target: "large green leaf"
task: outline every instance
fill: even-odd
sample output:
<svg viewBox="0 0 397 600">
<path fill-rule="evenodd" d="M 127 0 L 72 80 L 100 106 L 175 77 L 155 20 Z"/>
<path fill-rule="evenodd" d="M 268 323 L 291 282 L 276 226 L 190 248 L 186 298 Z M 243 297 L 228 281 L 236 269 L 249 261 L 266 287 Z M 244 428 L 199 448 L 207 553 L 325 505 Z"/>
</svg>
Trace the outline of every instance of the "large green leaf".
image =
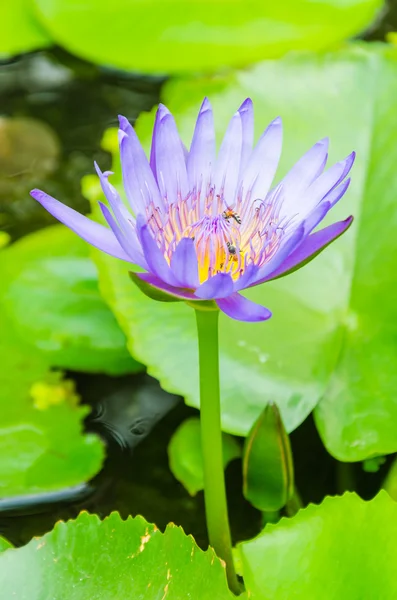
<svg viewBox="0 0 397 600">
<path fill-rule="evenodd" d="M 47 355 L 50 364 L 63 368 L 113 374 L 121 374 L 140 370 L 142 366 L 132 359 L 127 350 L 125 337 L 111 312 L 103 301 L 98 290 L 98 278 L 95 266 L 88 257 L 88 245 L 63 225 L 56 225 L 27 236 L 4 251 L 1 256 L 0 277 L 2 284 L 0 304 L 19 336 Z"/>
<path fill-rule="evenodd" d="M 12 548 L 12 544 L 7 540 L 3 537 L 0 537 L 0 552 L 2 552 L 7 549 Z"/>
<path fill-rule="evenodd" d="M 0 10 L 1 19 L 0 56 L 5 55 L 13 55 L 18 53 L 25 52 L 46 46 L 51 45 L 51 39 L 41 24 L 36 18 L 34 9 L 31 0 L 14 0 L 11 2 L 2 2 Z"/>
<path fill-rule="evenodd" d="M 203 460 L 201 446 L 201 441 L 200 420 L 196 417 L 191 417 L 183 422 L 174 433 L 170 441 L 168 448 L 168 452 L 170 468 L 175 477 L 182 483 L 189 493 L 193 496 L 199 491 L 204 489 L 204 481 Z M 241 449 L 236 439 L 227 434 L 223 434 L 222 438 L 223 452 L 223 459 L 224 469 L 233 460 L 241 456 Z"/>
<path fill-rule="evenodd" d="M 284 0 L 277 2 L 264 2 L 260 0 L 214 0 L 210 3 L 206 0 L 116 0 L 110 3 L 105 0 L 34 0 L 43 23 L 58 43 L 77 55 L 101 64 L 110 64 L 117 67 L 148 72 L 169 72 L 199 70 L 212 70 L 227 65 L 242 66 L 267 57 L 277 57 L 292 49 L 320 49 L 328 47 L 360 32 L 370 24 L 381 4 L 382 0 L 324 0 L 318 3 L 307 0 Z"/>
<path fill-rule="evenodd" d="M 82 422 L 89 409 L 78 405 L 77 398 L 71 386 L 60 380 L 59 376 L 49 373 L 49 366 L 45 357 L 19 339 L 2 312 L 1 317 L 0 352 L 0 412 L 1 416 L 0 435 L 0 498 L 44 493 L 78 485 L 93 477 L 101 468 L 104 455 L 103 445 L 98 437 L 92 434 L 82 435 Z"/>
<path fill-rule="evenodd" d="M 397 314 L 397 272 L 395 266 L 397 251 L 397 212 L 395 206 L 397 195 L 397 147 L 393 136 L 397 126 L 397 50 L 374 44 L 368 50 L 360 45 L 337 52 L 318 56 L 306 53 L 291 55 L 282 60 L 263 63 L 252 69 L 211 79 L 170 82 L 165 88 L 163 101 L 175 112 L 181 134 L 187 142 L 192 134 L 196 112 L 203 96 L 208 94 L 214 106 L 217 135 L 222 134 L 231 115 L 247 94 L 253 98 L 256 110 L 256 130 L 258 135 L 270 120 L 279 114 L 284 118 L 285 140 L 280 174 L 285 172 L 311 144 L 326 135 L 331 137 L 331 162 L 338 160 L 355 148 L 358 152 L 351 188 L 332 213 L 331 220 L 337 220 L 353 213 L 356 221 L 350 230 L 308 266 L 287 277 L 248 291 L 247 296 L 269 307 L 275 315 L 268 323 L 251 325 L 222 317 L 220 322 L 222 414 L 224 430 L 245 435 L 267 402 L 276 401 L 288 432 L 294 430 L 321 399 L 316 415 L 317 426 L 328 450 L 341 460 L 357 460 L 379 453 L 389 453 L 397 450 L 396 356 Z M 132 355 L 145 364 L 166 390 L 184 395 L 188 404 L 198 406 L 197 344 L 193 311 L 182 303 L 167 304 L 151 301 L 131 285 L 124 266 L 116 260 L 97 253 L 102 291 L 128 338 Z M 153 122 L 152 115 L 140 119 L 138 134 L 147 141 Z"/>
<path fill-rule="evenodd" d="M 283 519 L 276 525 L 268 525 L 260 536 L 239 546 L 243 562 L 244 580 L 252 600 L 283 600 L 290 598 L 297 600 L 320 598 L 324 600 L 335 600 L 339 599 L 360 600 L 378 598 L 393 600 L 397 597 L 397 580 L 395 576 L 395 557 L 397 550 L 397 505 L 385 492 L 381 492 L 377 497 L 369 502 L 364 501 L 354 494 L 348 493 L 342 497 L 326 498 L 320 506 L 311 505 L 301 511 L 292 519 Z"/>
<path fill-rule="evenodd" d="M 234 598 L 227 587 L 224 567 L 211 548 L 204 552 L 198 548 L 191 536 L 186 536 L 182 529 L 172 524 L 162 533 L 153 525 L 148 523 L 140 516 L 123 521 L 117 513 L 113 513 L 102 522 L 96 515 L 81 513 L 76 520 L 57 524 L 53 531 L 41 538 L 32 540 L 29 544 L 16 550 L 12 549 L 0 554 L 0 583 L 3 597 L 18 600 L 89 600 L 133 599 L 158 600 L 178 600 L 185 598 L 205 600 L 225 600 Z"/>
</svg>

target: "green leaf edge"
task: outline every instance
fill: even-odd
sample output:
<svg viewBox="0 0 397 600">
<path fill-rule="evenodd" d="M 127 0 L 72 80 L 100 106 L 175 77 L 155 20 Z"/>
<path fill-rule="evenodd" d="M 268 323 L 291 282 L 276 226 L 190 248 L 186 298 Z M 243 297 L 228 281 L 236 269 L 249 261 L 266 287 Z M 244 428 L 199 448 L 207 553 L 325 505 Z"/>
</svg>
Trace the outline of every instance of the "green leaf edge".
<svg viewBox="0 0 397 600">
<path fill-rule="evenodd" d="M 200 418 L 192 415 L 184 420 L 173 433 L 169 441 L 167 448 L 169 467 L 174 477 L 186 490 L 192 497 L 196 496 L 198 492 L 202 491 L 205 485 L 198 487 L 188 484 L 184 479 L 179 477 L 178 469 L 175 468 L 174 454 L 173 447 L 175 444 L 176 435 L 179 431 L 187 422 L 192 421 L 200 422 Z M 226 462 L 223 458 L 224 466 L 224 472 L 227 467 L 232 461 L 241 457 L 242 453 L 241 449 L 233 435 L 222 431 L 223 449 L 225 448 L 225 439 L 229 439 L 229 448 L 233 447 L 233 452 Z M 185 466 L 182 470 L 186 473 Z"/>
<path fill-rule="evenodd" d="M 334 496 L 328 495 L 324 498 L 322 502 L 318 504 L 314 503 L 310 503 L 306 506 L 298 511 L 293 517 L 283 516 L 276 524 L 270 523 L 254 538 L 241 542 L 236 545 L 236 549 L 243 555 L 243 547 L 283 526 L 289 528 L 296 527 L 298 523 L 304 521 L 307 515 L 322 509 L 323 507 L 336 502 L 342 501 L 351 508 L 364 504 L 372 504 L 380 507 L 394 505 L 397 519 L 397 504 L 385 490 L 381 489 L 375 497 L 369 500 L 364 500 L 355 492 L 348 491 L 343 494 Z"/>
</svg>

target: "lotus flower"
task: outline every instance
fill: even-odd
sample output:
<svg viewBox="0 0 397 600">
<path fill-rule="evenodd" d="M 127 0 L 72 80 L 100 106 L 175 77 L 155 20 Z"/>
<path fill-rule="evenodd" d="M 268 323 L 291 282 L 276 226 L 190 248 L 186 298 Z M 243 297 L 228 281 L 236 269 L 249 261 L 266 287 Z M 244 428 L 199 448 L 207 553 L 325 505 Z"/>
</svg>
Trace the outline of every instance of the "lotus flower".
<svg viewBox="0 0 397 600">
<path fill-rule="evenodd" d="M 160 105 L 155 118 L 150 158 L 146 157 L 134 130 L 126 118 L 120 117 L 119 140 L 124 188 L 129 204 L 128 209 L 109 180 L 110 172 L 103 172 L 95 165 L 108 205 L 99 203 L 109 228 L 94 222 L 39 190 L 30 193 L 55 217 L 92 245 L 115 257 L 143 268 L 146 272 L 135 273 L 134 280 L 153 297 L 157 294 L 194 303 L 208 301 L 232 318 L 244 321 L 263 321 L 271 316 L 270 310 L 247 299 L 240 292 L 291 272 L 307 263 L 351 226 L 352 217 L 312 232 L 345 193 L 351 181 L 347 177 L 354 161 L 354 153 L 326 170 L 328 139 L 317 143 L 299 160 L 279 183 L 272 187 L 282 148 L 282 125 L 280 117 L 271 122 L 253 147 L 253 106 L 250 98 L 245 101 L 231 119 L 217 155 L 216 153 L 213 115 L 209 100 L 205 99 L 199 112 L 189 152 L 181 141 L 173 116 L 165 106 Z"/>
</svg>

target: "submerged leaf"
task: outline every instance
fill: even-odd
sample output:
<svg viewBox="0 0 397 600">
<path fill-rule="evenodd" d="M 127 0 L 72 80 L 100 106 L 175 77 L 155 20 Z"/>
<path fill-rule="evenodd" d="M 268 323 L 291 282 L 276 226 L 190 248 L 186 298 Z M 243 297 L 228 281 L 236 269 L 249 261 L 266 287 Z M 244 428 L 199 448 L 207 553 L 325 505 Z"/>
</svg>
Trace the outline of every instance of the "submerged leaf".
<svg viewBox="0 0 397 600">
<path fill-rule="evenodd" d="M 169 444 L 168 449 L 169 461 L 171 470 L 174 475 L 184 486 L 192 497 L 204 488 L 204 477 L 201 444 L 200 419 L 195 416 L 184 421 L 177 429 L 174 433 Z M 222 438 L 223 452 L 223 461 L 224 469 L 233 460 L 241 456 L 241 449 L 236 439 L 229 435 L 223 434 Z"/>
</svg>

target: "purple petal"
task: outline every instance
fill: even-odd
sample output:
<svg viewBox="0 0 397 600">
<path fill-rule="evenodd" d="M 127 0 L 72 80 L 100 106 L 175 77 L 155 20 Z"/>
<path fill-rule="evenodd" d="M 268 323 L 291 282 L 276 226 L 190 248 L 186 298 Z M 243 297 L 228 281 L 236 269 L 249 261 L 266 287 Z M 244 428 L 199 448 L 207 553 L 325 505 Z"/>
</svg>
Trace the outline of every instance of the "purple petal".
<svg viewBox="0 0 397 600">
<path fill-rule="evenodd" d="M 298 246 L 301 243 L 304 236 L 304 225 L 300 224 L 292 235 L 284 241 L 272 259 L 271 259 L 261 267 L 253 271 L 251 278 L 245 278 L 245 274 L 235 283 L 235 290 L 236 291 L 259 284 L 266 280 L 268 275 L 276 270 Z"/>
<path fill-rule="evenodd" d="M 347 180 L 329 192 L 320 203 L 319 205 L 315 207 L 303 221 L 305 234 L 309 234 L 325 217 L 329 211 L 345 193 L 350 183 L 350 179 Z"/>
<path fill-rule="evenodd" d="M 255 322 L 268 320 L 272 315 L 271 311 L 265 307 L 257 304 L 237 293 L 235 293 L 226 298 L 216 300 L 216 303 L 220 309 L 228 316 L 236 320 L 250 322 Z"/>
<path fill-rule="evenodd" d="M 118 227 L 121 231 L 121 238 L 117 235 L 113 226 L 107 217 L 101 206 L 102 212 L 111 228 L 115 234 L 119 242 L 135 263 L 147 269 L 147 266 L 137 236 L 135 224 L 135 219 L 126 208 L 121 200 L 119 195 L 115 188 L 110 183 L 108 179 L 110 172 L 102 173 L 95 161 L 95 168 L 100 179 L 102 189 L 113 211 Z"/>
<path fill-rule="evenodd" d="M 96 162 L 94 162 L 95 169 L 100 180 L 102 190 L 112 209 L 119 224 L 123 227 L 130 222 L 134 223 L 135 220 L 124 205 L 116 189 L 109 183 L 108 177 L 114 173 L 107 171 L 103 173 Z"/>
<path fill-rule="evenodd" d="M 246 166 L 253 149 L 254 133 L 254 117 L 253 104 L 251 99 L 247 98 L 240 107 L 238 111 L 240 113 L 242 125 L 242 147 L 241 158 L 240 175 L 241 175 Z"/>
<path fill-rule="evenodd" d="M 258 198 L 265 199 L 275 175 L 278 165 L 281 153 L 282 143 L 282 122 L 279 116 L 269 125 L 259 140 L 249 159 L 245 170 L 243 174 L 243 189 L 246 196 L 248 193 L 251 200 Z"/>
<path fill-rule="evenodd" d="M 291 254 L 286 259 L 280 266 L 264 279 L 264 281 L 271 280 L 296 270 L 306 264 L 314 258 L 332 242 L 344 233 L 349 228 L 354 218 L 351 216 L 343 221 L 337 222 L 308 236 L 300 246 Z"/>
<path fill-rule="evenodd" d="M 353 164 L 355 155 L 354 152 L 346 158 L 346 159 L 335 164 L 316 179 L 307 190 L 297 206 L 295 208 L 296 210 L 303 218 L 330 192 L 340 183 L 349 172 Z"/>
<path fill-rule="evenodd" d="M 129 236 L 126 236 L 116 222 L 108 207 L 100 201 L 99 204 L 100 208 L 105 219 L 113 232 L 114 235 L 123 249 L 129 256 L 131 261 L 140 266 L 144 268 L 148 268 L 145 258 L 143 256 L 141 251 L 137 249 L 136 245 L 133 244 Z"/>
<path fill-rule="evenodd" d="M 324 201 L 328 201 L 332 208 L 336 203 L 337 203 L 346 192 L 350 184 L 351 180 L 350 178 L 349 178 L 335 188 L 325 196 Z"/>
<path fill-rule="evenodd" d="M 196 291 L 195 294 L 196 297 L 204 300 L 209 300 L 217 298 L 222 298 L 231 295 L 233 292 L 233 281 L 230 275 L 223 273 L 217 273 L 216 275 L 210 278 L 199 286 Z"/>
<path fill-rule="evenodd" d="M 214 176 L 215 193 L 223 196 L 226 206 L 234 206 L 240 167 L 242 143 L 242 126 L 240 113 L 236 111 L 229 124 L 220 148 Z"/>
<path fill-rule="evenodd" d="M 148 266 L 148 270 L 158 277 L 161 280 L 172 286 L 178 287 L 178 283 L 171 270 L 165 258 L 151 234 L 146 223 L 145 218 L 141 215 L 137 215 L 137 230 L 138 238 L 141 244 L 146 261 Z"/>
<path fill-rule="evenodd" d="M 189 182 L 191 190 L 200 191 L 201 205 L 204 204 L 208 186 L 211 180 L 211 175 L 215 162 L 215 135 L 212 108 L 207 98 L 205 99 L 201 107 L 196 124 L 191 145 L 190 152 L 187 159 L 187 170 Z"/>
<path fill-rule="evenodd" d="M 304 237 L 310 233 L 325 217 L 331 207 L 331 203 L 323 201 L 311 212 L 303 222 L 304 230 Z"/>
<path fill-rule="evenodd" d="M 143 260 L 143 256 L 137 236 L 135 225 L 135 219 L 125 207 L 117 191 L 114 187 L 108 180 L 109 175 L 113 173 L 109 172 L 102 173 L 96 162 L 94 162 L 95 168 L 100 179 L 101 187 L 112 209 L 118 225 L 123 233 L 128 239 L 131 245 L 134 249 L 134 253 L 137 253 Z"/>
<path fill-rule="evenodd" d="M 111 230 L 89 219 L 40 190 L 34 188 L 30 193 L 33 198 L 42 204 L 43 207 L 57 219 L 72 230 L 84 240 L 108 254 L 125 261 L 132 262 L 131 257 L 122 248 Z"/>
<path fill-rule="evenodd" d="M 169 203 L 174 203 L 180 198 L 184 198 L 188 195 L 189 189 L 185 158 L 181 142 L 173 116 L 167 112 L 159 121 L 154 141 L 155 147 L 156 177 L 162 197 L 167 199 Z"/>
<path fill-rule="evenodd" d="M 167 114 L 171 114 L 169 110 L 163 105 L 159 104 L 156 114 L 153 130 L 152 139 L 150 159 L 150 166 L 153 173 L 155 177 L 157 172 L 156 165 L 156 145 L 155 141 L 158 134 L 158 126 L 162 118 Z"/>
<path fill-rule="evenodd" d="M 313 182 L 323 171 L 328 157 L 328 147 L 329 141 L 327 137 L 317 143 L 307 152 L 303 155 L 282 180 L 282 184 L 285 196 L 285 207 L 291 208 L 296 206 L 297 199 Z"/>
<path fill-rule="evenodd" d="M 182 287 L 186 288 L 195 289 L 199 285 L 198 270 L 198 262 L 193 239 L 189 238 L 183 238 L 178 244 L 174 253 L 171 259 L 171 270 L 176 279 Z"/>
<path fill-rule="evenodd" d="M 135 215 L 144 213 L 148 202 L 152 200 L 157 205 L 161 206 L 162 203 L 158 187 L 150 167 L 146 156 L 133 128 L 125 117 L 119 116 L 120 125 L 119 136 L 120 154 L 122 169 L 124 189 L 130 204 Z"/>
<path fill-rule="evenodd" d="M 146 283 L 157 289 L 158 289 L 175 297 L 184 300 L 197 300 L 194 295 L 194 294 L 183 289 L 169 285 L 154 275 L 150 273 L 135 273 L 134 275 Z"/>
</svg>

